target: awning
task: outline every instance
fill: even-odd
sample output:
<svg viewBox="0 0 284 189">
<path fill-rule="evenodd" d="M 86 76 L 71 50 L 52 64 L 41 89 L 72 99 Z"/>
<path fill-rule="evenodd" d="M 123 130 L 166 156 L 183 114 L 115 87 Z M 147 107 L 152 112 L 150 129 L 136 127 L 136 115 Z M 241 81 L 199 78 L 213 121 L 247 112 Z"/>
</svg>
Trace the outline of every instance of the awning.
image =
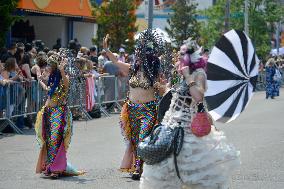
<svg viewBox="0 0 284 189">
<path fill-rule="evenodd" d="M 88 19 L 95 20 L 95 19 L 92 14 L 91 4 L 90 4 L 89 0 L 20 0 L 18 5 L 18 9 L 25 10 L 23 11 L 29 12 L 45 14 L 50 15 L 54 15 L 70 17 L 76 17 Z"/>
</svg>

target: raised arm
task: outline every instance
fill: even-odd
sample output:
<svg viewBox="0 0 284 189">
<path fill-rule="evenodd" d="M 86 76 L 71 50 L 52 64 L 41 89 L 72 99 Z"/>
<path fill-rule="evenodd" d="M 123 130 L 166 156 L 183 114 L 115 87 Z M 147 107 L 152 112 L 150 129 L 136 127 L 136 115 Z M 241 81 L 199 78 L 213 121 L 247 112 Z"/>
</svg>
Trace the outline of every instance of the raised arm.
<svg viewBox="0 0 284 189">
<path fill-rule="evenodd" d="M 116 56 L 109 50 L 108 46 L 109 34 L 107 34 L 105 38 L 104 36 L 103 43 L 103 47 L 106 52 L 106 54 L 111 61 L 118 66 L 121 71 L 126 75 L 130 74 L 129 73 L 130 64 L 119 61 L 118 60 Z"/>
<path fill-rule="evenodd" d="M 67 63 L 66 59 L 65 61 L 64 59 L 63 62 L 62 60 L 58 66 L 58 70 L 59 68 L 63 81 L 64 85 L 68 90 L 69 84 L 69 79 L 67 75 L 65 73 L 64 68 Z"/>
<path fill-rule="evenodd" d="M 193 76 L 193 75 L 189 73 L 189 67 L 187 66 L 182 68 L 182 74 L 184 75 L 187 85 L 189 85 L 189 87 L 190 93 L 195 102 L 202 102 L 203 100 L 206 86 L 206 79 L 204 75 L 199 74 L 194 77 Z"/>
</svg>

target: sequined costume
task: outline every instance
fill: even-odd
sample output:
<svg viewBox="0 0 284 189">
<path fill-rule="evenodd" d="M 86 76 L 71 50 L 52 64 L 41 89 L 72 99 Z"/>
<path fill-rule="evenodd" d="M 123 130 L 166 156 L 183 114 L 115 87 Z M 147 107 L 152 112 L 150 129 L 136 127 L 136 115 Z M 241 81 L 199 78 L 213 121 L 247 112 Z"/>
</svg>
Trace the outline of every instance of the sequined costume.
<svg viewBox="0 0 284 189">
<path fill-rule="evenodd" d="M 156 122 L 157 114 L 157 105 L 158 101 L 156 100 L 150 102 L 142 103 L 134 103 L 129 100 L 127 100 L 123 107 L 121 114 L 121 119 L 120 126 L 121 124 L 122 134 L 127 144 L 127 148 L 121 165 L 121 171 L 132 172 L 138 167 L 142 169 L 142 165 L 143 163 L 136 153 L 136 149 L 139 142 L 143 140 L 151 131 Z M 142 88 L 146 90 L 152 86 L 149 82 L 145 77 L 141 77 L 143 73 L 139 73 L 135 75 L 133 74 L 133 70 L 129 70 L 131 75 L 129 82 L 130 87 L 135 88 Z"/>
<path fill-rule="evenodd" d="M 151 132 L 152 128 L 155 123 L 157 115 L 157 102 L 155 101 L 150 101 L 152 102 L 138 104 L 128 101 L 129 117 L 131 128 L 131 142 L 133 145 L 135 151 L 138 144 L 140 142 Z"/>
<path fill-rule="evenodd" d="M 268 66 L 265 68 L 266 74 L 266 98 L 270 98 L 268 97 L 275 98 L 273 97 L 278 96 L 279 93 L 277 89 L 277 85 L 278 85 L 277 81 L 274 81 L 273 77 L 275 73 L 275 67 L 273 66 Z"/>
<path fill-rule="evenodd" d="M 169 109 L 166 113 L 162 121 L 162 125 L 173 128 L 179 126 L 183 127 L 185 132 L 182 149 L 177 158 L 177 164 L 179 168 L 180 175 L 184 183 L 182 183 L 177 176 L 174 164 L 173 155 L 159 163 L 152 165 L 145 164 L 140 183 L 140 189 L 179 189 L 183 188 L 198 189 L 228 189 L 228 178 L 239 164 L 239 152 L 231 145 L 226 143 L 226 138 L 223 132 L 216 130 L 214 126 L 211 127 L 211 131 L 209 135 L 199 138 L 192 134 L 190 127 L 192 118 L 197 112 L 197 104 L 191 97 L 189 93 L 189 88 L 185 83 L 176 89 L 172 89 L 173 96 Z M 201 71 L 200 73 L 196 72 L 193 74 L 206 74 Z"/>
<path fill-rule="evenodd" d="M 38 112 L 35 126 L 36 136 L 37 141 L 41 149 L 40 152 L 36 169 L 36 173 L 44 173 L 47 175 L 54 173 L 68 175 L 79 175 L 83 173 L 70 166 L 72 164 L 67 163 L 67 159 L 66 155 L 71 140 L 72 132 L 72 116 L 66 104 L 67 101 L 68 91 L 61 80 L 58 87 L 57 86 L 53 94 L 49 99 L 58 105 L 54 107 L 47 107 L 45 106 Z"/>
</svg>

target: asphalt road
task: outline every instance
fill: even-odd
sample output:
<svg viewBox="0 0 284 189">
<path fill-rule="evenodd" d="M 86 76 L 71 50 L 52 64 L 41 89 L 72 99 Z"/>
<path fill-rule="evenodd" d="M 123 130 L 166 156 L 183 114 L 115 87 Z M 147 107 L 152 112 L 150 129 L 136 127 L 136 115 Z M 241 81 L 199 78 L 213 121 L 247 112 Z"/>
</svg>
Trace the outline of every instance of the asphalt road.
<svg viewBox="0 0 284 189">
<path fill-rule="evenodd" d="M 74 134 L 68 154 L 68 160 L 74 165 L 79 168 L 87 170 L 88 174 L 78 177 L 67 177 L 56 180 L 52 180 L 35 174 L 35 166 L 37 157 L 39 150 L 35 141 L 34 132 L 27 130 L 24 135 L 8 135 L 0 136 L 0 188 L 3 189 L 65 189 L 85 188 L 96 189 L 137 189 L 139 183 L 131 180 L 127 174 L 123 174 L 117 171 L 124 151 L 124 146 L 118 125 L 118 115 L 114 115 L 109 118 L 102 118 L 87 122 L 84 121 L 75 123 Z M 233 143 L 241 152 L 241 156 L 242 164 L 240 168 L 235 174 L 231 182 L 231 189 L 284 189 L 284 95 L 273 100 L 264 100 L 264 92 L 258 92 L 253 98 L 245 112 L 235 121 L 225 125 L 217 123 L 217 127 L 225 132 L 229 141 Z M 283 95 L 284 90 L 280 91 Z"/>
</svg>

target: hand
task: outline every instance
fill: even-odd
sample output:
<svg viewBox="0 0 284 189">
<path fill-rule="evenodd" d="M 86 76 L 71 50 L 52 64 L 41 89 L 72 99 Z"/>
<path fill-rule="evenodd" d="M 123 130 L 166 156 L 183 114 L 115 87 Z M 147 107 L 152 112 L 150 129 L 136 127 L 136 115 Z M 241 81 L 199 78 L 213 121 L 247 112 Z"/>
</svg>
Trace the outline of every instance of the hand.
<svg viewBox="0 0 284 189">
<path fill-rule="evenodd" d="M 183 76 L 184 76 L 186 80 L 193 81 L 192 75 L 191 75 L 189 71 L 189 67 L 187 66 L 185 66 L 181 68 L 181 72 Z"/>
<path fill-rule="evenodd" d="M 58 66 L 58 68 L 60 71 L 64 71 L 64 68 L 67 64 L 67 60 L 65 59 L 63 59 Z"/>
<path fill-rule="evenodd" d="M 40 81 L 44 80 L 44 75 L 39 75 L 41 76 L 37 76 L 37 77 Z"/>
<path fill-rule="evenodd" d="M 11 83 L 11 81 L 9 80 L 3 79 L 5 80 L 2 80 L 3 85 L 5 85 Z"/>
<path fill-rule="evenodd" d="M 24 79 L 25 78 L 20 75 L 18 75 L 18 79 L 22 82 Z"/>
<path fill-rule="evenodd" d="M 165 74 L 161 74 L 159 78 L 159 83 L 162 85 L 166 85 L 167 84 L 167 80 Z"/>
<path fill-rule="evenodd" d="M 107 34 L 103 39 L 103 49 L 108 49 L 108 44 L 109 34 Z"/>
</svg>

